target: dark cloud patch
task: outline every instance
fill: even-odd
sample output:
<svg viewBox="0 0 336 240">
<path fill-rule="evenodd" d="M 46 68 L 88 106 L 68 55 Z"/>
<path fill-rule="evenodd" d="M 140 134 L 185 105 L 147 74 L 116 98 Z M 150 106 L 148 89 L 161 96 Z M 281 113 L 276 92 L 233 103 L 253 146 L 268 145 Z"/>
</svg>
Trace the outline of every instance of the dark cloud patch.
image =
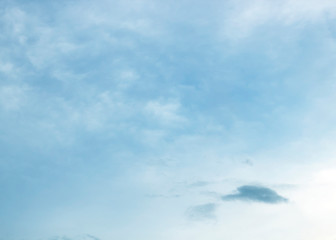
<svg viewBox="0 0 336 240">
<path fill-rule="evenodd" d="M 281 196 L 276 192 L 272 189 L 260 186 L 246 185 L 237 188 L 237 193 L 222 196 L 222 200 L 227 201 L 239 200 L 244 201 L 252 201 L 266 203 L 271 204 L 275 204 L 279 203 L 288 202 L 288 199 L 285 198 Z"/>
<path fill-rule="evenodd" d="M 199 220 L 214 219 L 216 218 L 215 213 L 215 211 L 217 207 L 217 205 L 213 203 L 208 203 L 206 204 L 205 204 L 194 206 L 188 209 L 187 214 L 188 218 L 192 220 Z"/>
</svg>

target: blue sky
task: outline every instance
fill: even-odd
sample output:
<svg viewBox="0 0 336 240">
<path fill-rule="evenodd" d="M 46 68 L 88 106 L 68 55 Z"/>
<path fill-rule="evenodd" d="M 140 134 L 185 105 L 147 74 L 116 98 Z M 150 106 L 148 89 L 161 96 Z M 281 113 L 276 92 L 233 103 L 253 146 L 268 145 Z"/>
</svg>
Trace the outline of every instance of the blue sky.
<svg viewBox="0 0 336 240">
<path fill-rule="evenodd" d="M 73 240 L 112 239 L 163 240 L 276 239 L 334 240 L 336 235 L 333 225 L 336 219 L 335 195 L 336 180 L 335 147 L 336 141 L 336 112 L 334 108 L 336 84 L 336 2 L 331 0 L 288 0 L 166 1 L 145 0 L 49 1 L 1 0 L 0 8 L 0 240 Z"/>
</svg>

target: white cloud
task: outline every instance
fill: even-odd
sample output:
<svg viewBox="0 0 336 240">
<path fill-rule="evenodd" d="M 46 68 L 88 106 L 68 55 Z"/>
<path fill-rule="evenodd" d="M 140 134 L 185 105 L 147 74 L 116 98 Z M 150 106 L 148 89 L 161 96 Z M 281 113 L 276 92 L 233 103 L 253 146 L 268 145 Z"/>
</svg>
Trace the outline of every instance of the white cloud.
<svg viewBox="0 0 336 240">
<path fill-rule="evenodd" d="M 8 86 L 0 86 L 0 105 L 3 109 L 8 110 L 18 110 L 23 106 L 25 105 L 27 98 L 27 94 L 29 90 L 30 89 L 26 86 L 10 85 L 6 85 Z"/>
<path fill-rule="evenodd" d="M 228 14 L 224 16 L 224 22 L 222 29 L 222 33 L 224 37 L 234 40 L 242 39 L 251 35 L 260 27 L 267 25 L 278 24 L 285 26 L 296 24 L 298 26 L 316 22 L 325 21 L 326 18 L 330 17 L 332 18 L 336 16 L 336 2 L 332 0 L 310 0 L 306 1 L 302 0 L 287 0 L 283 1 L 277 0 L 272 1 L 262 0 L 254 0 L 250 1 L 246 0 L 240 0 L 238 1 L 232 1 L 230 4 L 232 10 L 225 12 Z"/>
<path fill-rule="evenodd" d="M 137 80 L 139 79 L 139 77 L 135 70 L 129 69 L 125 69 L 121 71 L 120 72 L 116 79 L 118 87 L 122 89 L 128 88 L 130 86 Z"/>
<path fill-rule="evenodd" d="M 10 75 L 14 69 L 14 67 L 12 63 L 8 62 L 0 62 L 0 72 L 2 72 L 8 75 Z"/>
<path fill-rule="evenodd" d="M 171 125 L 182 124 L 186 122 L 186 118 L 183 117 L 180 113 L 180 105 L 179 103 L 175 101 L 169 102 L 165 102 L 158 100 L 160 101 L 150 101 L 146 104 L 145 109 L 145 111 L 150 115 L 148 116 L 152 116 L 157 119 L 157 121 L 164 125 Z"/>
</svg>

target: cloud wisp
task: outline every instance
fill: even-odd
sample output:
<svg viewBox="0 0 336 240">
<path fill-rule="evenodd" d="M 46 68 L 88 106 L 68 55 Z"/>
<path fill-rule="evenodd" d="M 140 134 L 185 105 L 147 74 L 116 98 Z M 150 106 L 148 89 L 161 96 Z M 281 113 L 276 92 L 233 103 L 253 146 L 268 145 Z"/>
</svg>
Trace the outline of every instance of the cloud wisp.
<svg viewBox="0 0 336 240">
<path fill-rule="evenodd" d="M 66 236 L 56 236 L 49 239 L 50 240 L 99 240 L 101 239 L 92 235 L 86 234 L 87 235 L 74 236 L 70 237 Z"/>
<path fill-rule="evenodd" d="M 190 220 L 200 220 L 213 219 L 217 218 L 215 216 L 215 211 L 217 207 L 217 205 L 213 203 L 205 203 L 207 204 L 203 204 L 195 206 L 194 206 L 188 209 L 187 214 Z"/>
<path fill-rule="evenodd" d="M 237 193 L 231 194 L 226 195 L 222 196 L 222 200 L 227 201 L 233 201 L 237 200 L 244 201 L 249 201 L 265 203 L 270 204 L 275 204 L 288 202 L 288 199 L 283 197 L 273 190 L 269 188 L 260 186 L 249 185 L 245 185 L 237 188 Z"/>
</svg>

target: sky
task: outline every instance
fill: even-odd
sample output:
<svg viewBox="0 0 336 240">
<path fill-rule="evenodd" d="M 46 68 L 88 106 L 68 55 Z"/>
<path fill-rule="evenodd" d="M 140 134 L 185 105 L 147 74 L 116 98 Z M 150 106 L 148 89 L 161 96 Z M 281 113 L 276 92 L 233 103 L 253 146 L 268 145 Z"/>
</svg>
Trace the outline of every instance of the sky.
<svg viewBox="0 0 336 240">
<path fill-rule="evenodd" d="M 181 0 L 177 1 L 137 0 L 58 0 L 0 0 L 0 240 L 224 240 L 336 240 L 336 204 L 336 108 L 336 0 Z"/>
</svg>

